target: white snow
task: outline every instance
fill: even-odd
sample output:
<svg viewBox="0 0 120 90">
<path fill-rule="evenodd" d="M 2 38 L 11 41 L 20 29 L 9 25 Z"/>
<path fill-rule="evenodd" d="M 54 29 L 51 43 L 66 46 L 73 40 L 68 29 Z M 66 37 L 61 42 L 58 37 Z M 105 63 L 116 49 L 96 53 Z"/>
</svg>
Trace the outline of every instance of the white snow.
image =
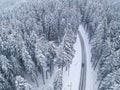
<svg viewBox="0 0 120 90">
<path fill-rule="evenodd" d="M 63 90 L 78 90 L 79 88 L 80 73 L 81 67 L 81 52 L 82 54 L 81 49 L 80 41 L 77 35 L 77 40 L 75 45 L 75 49 L 76 51 L 75 56 L 73 60 L 73 62 L 70 68 L 70 72 L 68 77 L 68 73 L 65 71 L 63 75 Z M 92 69 L 90 61 L 91 59 L 91 51 L 90 53 L 91 47 L 89 43 L 89 40 L 87 36 L 88 36 L 86 32 L 85 31 L 84 27 L 81 25 L 79 27 L 79 31 L 80 31 L 85 43 L 86 50 L 87 62 L 87 74 L 86 81 L 87 79 L 86 84 L 86 90 L 97 90 L 96 85 L 96 72 Z"/>
<path fill-rule="evenodd" d="M 68 72 L 66 71 L 64 71 L 63 76 L 63 90 L 78 90 L 80 77 L 80 72 L 81 68 L 80 70 L 81 66 L 81 48 L 80 41 L 77 35 L 77 40 L 75 45 L 75 49 L 76 51 L 75 56 L 73 60 L 71 67 L 70 65 L 70 70 L 69 75 L 68 77 Z"/>
<path fill-rule="evenodd" d="M 31 83 L 30 79 L 26 79 L 29 80 L 29 83 L 32 85 L 33 89 L 34 90 L 55 90 L 53 88 L 53 84 L 56 73 L 58 69 L 56 66 L 56 69 L 51 77 L 50 76 L 48 73 L 48 79 L 45 78 L 45 84 L 43 84 L 42 76 L 39 74 L 37 81 L 38 80 L 39 87 L 37 87 L 36 83 L 32 82 Z"/>
</svg>

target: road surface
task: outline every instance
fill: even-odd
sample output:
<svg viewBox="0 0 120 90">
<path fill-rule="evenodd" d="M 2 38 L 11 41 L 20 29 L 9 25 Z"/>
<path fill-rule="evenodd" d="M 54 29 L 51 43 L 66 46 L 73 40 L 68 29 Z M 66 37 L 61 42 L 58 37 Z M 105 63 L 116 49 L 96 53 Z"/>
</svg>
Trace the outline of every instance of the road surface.
<svg viewBox="0 0 120 90">
<path fill-rule="evenodd" d="M 81 47 L 82 57 L 81 69 L 80 73 L 81 71 L 80 76 L 79 89 L 80 90 L 85 90 L 86 88 L 86 78 L 87 74 L 86 76 L 87 69 L 87 65 L 86 54 L 86 50 L 84 41 L 82 36 L 80 32 L 81 31 L 78 31 L 78 35 L 80 40 Z"/>
</svg>

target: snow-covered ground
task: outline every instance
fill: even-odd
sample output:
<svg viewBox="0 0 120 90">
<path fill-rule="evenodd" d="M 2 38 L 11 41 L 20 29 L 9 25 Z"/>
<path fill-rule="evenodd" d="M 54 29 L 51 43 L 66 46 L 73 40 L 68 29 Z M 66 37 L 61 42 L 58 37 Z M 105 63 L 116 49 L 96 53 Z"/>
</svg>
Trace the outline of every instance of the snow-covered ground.
<svg viewBox="0 0 120 90">
<path fill-rule="evenodd" d="M 78 90 L 79 86 L 80 75 L 81 65 L 81 60 L 82 62 L 81 58 L 81 54 L 82 53 L 81 51 L 80 40 L 77 35 L 77 40 L 75 45 L 75 49 L 76 51 L 75 56 L 73 60 L 73 62 L 70 68 L 69 76 L 68 77 L 68 72 L 65 71 L 63 75 L 63 90 Z M 96 75 L 95 71 L 92 70 L 94 69 L 92 69 L 90 61 L 91 57 L 91 51 L 90 53 L 91 46 L 89 44 L 89 40 L 87 36 L 88 36 L 84 29 L 84 28 L 81 24 L 79 27 L 79 31 L 80 31 L 85 43 L 86 52 L 87 60 L 87 75 L 86 79 L 87 77 L 86 81 L 87 79 L 86 84 L 86 90 L 97 90 L 96 85 Z"/>
<path fill-rule="evenodd" d="M 67 71 L 64 71 L 63 76 L 63 90 L 78 90 L 80 77 L 81 63 L 81 48 L 80 41 L 77 35 L 77 40 L 74 48 L 75 48 L 76 51 L 75 56 L 73 60 L 72 65 L 71 64 L 70 68 L 69 76 Z"/>
<path fill-rule="evenodd" d="M 37 87 L 37 84 L 33 82 L 32 83 L 30 79 L 26 77 L 30 85 L 31 83 L 33 90 L 54 90 L 53 84 L 54 80 L 55 77 L 58 70 L 57 66 L 56 69 L 51 77 L 50 76 L 49 72 L 48 75 L 48 79 L 45 78 L 45 84 L 43 84 L 43 82 L 41 74 L 40 73 L 37 79 L 39 87 L 38 85 Z"/>
</svg>

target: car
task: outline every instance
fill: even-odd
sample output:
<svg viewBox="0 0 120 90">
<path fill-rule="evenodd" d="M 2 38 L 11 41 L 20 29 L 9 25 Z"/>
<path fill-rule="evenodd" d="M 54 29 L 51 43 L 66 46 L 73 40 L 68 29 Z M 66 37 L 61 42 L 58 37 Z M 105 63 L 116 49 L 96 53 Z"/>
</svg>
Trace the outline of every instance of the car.
<svg viewBox="0 0 120 90">
<path fill-rule="evenodd" d="M 82 67 L 84 67 L 84 65 L 86 64 L 82 63 Z"/>
</svg>

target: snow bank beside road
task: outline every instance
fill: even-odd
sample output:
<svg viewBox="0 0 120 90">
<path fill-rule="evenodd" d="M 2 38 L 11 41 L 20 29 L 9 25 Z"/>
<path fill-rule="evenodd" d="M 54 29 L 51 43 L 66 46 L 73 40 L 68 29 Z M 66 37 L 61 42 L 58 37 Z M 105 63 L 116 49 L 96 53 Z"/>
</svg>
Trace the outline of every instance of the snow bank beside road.
<svg viewBox="0 0 120 90">
<path fill-rule="evenodd" d="M 64 71 L 63 76 L 63 90 L 78 90 L 80 77 L 81 63 L 81 48 L 80 41 L 77 35 L 77 38 L 76 43 L 74 49 L 75 47 L 76 53 L 75 51 L 75 56 L 72 63 L 70 67 L 70 71 L 68 76 L 68 71 Z"/>
</svg>

